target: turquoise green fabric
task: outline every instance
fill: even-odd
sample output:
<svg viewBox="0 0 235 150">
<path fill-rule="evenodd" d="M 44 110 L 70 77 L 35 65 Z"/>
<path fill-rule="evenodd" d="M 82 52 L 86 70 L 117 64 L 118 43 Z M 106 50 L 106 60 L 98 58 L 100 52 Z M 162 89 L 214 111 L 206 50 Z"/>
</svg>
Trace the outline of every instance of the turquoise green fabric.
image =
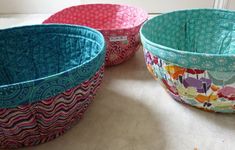
<svg viewBox="0 0 235 150">
<path fill-rule="evenodd" d="M 32 103 L 55 96 L 78 85 L 93 76 L 100 68 L 104 64 L 105 54 L 105 42 L 101 33 L 96 30 L 87 27 L 71 25 L 35 25 L 33 26 L 29 26 L 0 30 L 0 108 L 7 108 L 14 107 L 19 105 Z"/>
<path fill-rule="evenodd" d="M 187 10 L 177 11 L 161 15 L 153 18 L 148 21 L 142 26 L 141 31 L 141 39 L 144 47 L 151 52 L 164 60 L 174 63 L 183 67 L 190 68 L 196 68 L 204 70 L 208 70 L 223 71 L 228 72 L 235 71 L 235 12 L 231 11 L 210 9 L 197 9 L 193 10 Z"/>
</svg>

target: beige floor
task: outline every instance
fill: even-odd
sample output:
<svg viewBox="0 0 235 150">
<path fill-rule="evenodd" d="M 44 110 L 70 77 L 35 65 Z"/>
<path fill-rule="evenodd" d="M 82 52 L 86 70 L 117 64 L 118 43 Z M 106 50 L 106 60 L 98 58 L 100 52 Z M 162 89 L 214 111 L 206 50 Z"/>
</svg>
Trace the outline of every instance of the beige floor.
<svg viewBox="0 0 235 150">
<path fill-rule="evenodd" d="M 154 81 L 145 67 L 142 50 L 140 50 L 131 60 L 121 65 L 106 69 L 104 81 L 95 99 L 84 116 L 83 120 L 64 135 L 50 142 L 38 146 L 21 149 L 24 150 L 110 150 L 194 150 L 235 150 L 235 116 L 210 113 L 201 111 L 194 108 L 184 106 L 171 99 L 161 87 L 158 82 Z M 6 22 L 3 23 L 2 28 L 7 26 Z M 25 24 L 19 21 L 18 24 Z M 10 24 L 12 26 L 17 24 Z M 1 16 L 0 23 L 1 25 Z"/>
<path fill-rule="evenodd" d="M 172 100 L 160 86 L 158 82 L 154 81 L 146 70 L 141 50 L 130 61 L 118 66 L 106 69 L 104 81 L 94 101 L 86 113 L 82 121 L 63 136 L 51 142 L 23 150 L 72 150 L 76 149 L 83 150 L 192 150 L 197 147 L 200 150 L 225 150 L 223 149 L 233 150 L 235 143 L 235 115 L 222 115 L 204 112 L 190 107 L 186 107 Z"/>
</svg>

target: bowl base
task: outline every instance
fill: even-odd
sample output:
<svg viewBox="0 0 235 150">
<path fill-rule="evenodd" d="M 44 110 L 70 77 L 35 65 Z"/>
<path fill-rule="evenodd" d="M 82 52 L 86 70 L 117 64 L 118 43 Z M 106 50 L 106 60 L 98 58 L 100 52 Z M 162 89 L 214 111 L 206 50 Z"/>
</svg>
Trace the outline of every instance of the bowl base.
<svg viewBox="0 0 235 150">
<path fill-rule="evenodd" d="M 190 108 L 197 109 L 201 110 L 202 111 L 213 113 L 224 114 L 225 113 L 230 114 L 228 113 L 235 114 L 235 111 L 223 111 L 223 112 L 211 110 L 212 109 L 208 109 L 204 107 L 200 107 L 196 105 L 194 105 L 187 103 L 184 101 L 178 98 L 177 98 L 170 93 L 172 92 L 170 92 L 166 89 L 165 89 L 167 93 L 171 96 L 172 99 L 178 103 Z"/>
</svg>

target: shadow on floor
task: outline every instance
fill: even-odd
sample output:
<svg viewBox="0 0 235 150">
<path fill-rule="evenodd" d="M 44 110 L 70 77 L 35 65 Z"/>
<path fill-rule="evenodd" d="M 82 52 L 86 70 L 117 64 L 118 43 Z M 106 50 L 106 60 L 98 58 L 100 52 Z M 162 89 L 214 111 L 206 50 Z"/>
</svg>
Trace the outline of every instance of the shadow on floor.
<svg viewBox="0 0 235 150">
<path fill-rule="evenodd" d="M 144 57 L 142 48 L 140 48 L 133 57 L 126 61 L 121 64 L 114 66 L 106 68 L 106 72 L 105 76 L 111 76 L 112 74 L 112 79 L 116 79 L 133 80 L 153 80 L 152 76 L 151 76 L 146 67 L 145 60 L 144 62 Z"/>
<path fill-rule="evenodd" d="M 196 108 L 191 106 L 180 104 L 182 103 L 176 102 L 177 103 L 182 106 L 178 106 L 180 107 L 185 107 L 185 111 L 186 111 L 196 118 L 204 119 L 203 120 L 203 122 L 210 122 L 214 125 L 218 127 L 215 128 L 222 128 L 226 130 L 228 130 L 234 133 L 235 133 L 235 114 L 233 113 L 221 113 L 207 112 Z M 208 128 L 210 128 L 209 126 Z M 215 132 L 217 132 L 216 130 Z"/>
<path fill-rule="evenodd" d="M 62 149 L 71 150 L 77 149 L 86 150 L 145 150 L 159 149 L 164 150 L 167 142 L 164 137 L 164 131 L 161 126 L 161 122 L 156 115 L 151 112 L 150 109 L 136 100 L 131 98 L 115 92 L 107 88 L 103 85 L 96 97 L 94 101 L 86 113 L 82 121 L 65 134 L 62 136 L 52 141 L 38 146 L 27 148 L 21 150 L 58 150 Z"/>
</svg>

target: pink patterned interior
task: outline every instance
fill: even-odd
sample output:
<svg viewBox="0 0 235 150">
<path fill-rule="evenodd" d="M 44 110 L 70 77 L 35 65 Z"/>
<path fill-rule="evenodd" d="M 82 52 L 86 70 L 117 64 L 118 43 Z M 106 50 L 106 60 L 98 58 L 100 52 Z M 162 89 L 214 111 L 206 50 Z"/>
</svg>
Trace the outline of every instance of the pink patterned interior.
<svg viewBox="0 0 235 150">
<path fill-rule="evenodd" d="M 44 23 L 56 23 L 75 24 L 83 25 L 102 30 L 119 29 L 131 28 L 137 26 L 141 24 L 145 21 L 147 17 L 147 13 L 145 12 L 141 9 L 124 5 L 106 4 L 87 4 L 89 5 L 84 5 L 74 6 L 63 10 L 55 14 L 51 17 L 44 21 Z"/>
</svg>

